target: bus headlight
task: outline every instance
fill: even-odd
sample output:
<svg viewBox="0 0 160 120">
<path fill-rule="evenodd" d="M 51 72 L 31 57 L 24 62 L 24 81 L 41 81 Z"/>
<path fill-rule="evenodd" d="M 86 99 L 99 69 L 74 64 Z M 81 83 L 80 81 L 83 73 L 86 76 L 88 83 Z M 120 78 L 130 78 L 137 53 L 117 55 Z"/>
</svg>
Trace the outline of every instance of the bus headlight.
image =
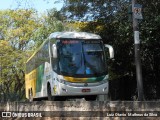
<svg viewBox="0 0 160 120">
<path fill-rule="evenodd" d="M 103 84 L 108 82 L 108 79 L 105 79 L 100 82 Z"/>
<path fill-rule="evenodd" d="M 59 79 L 59 82 L 65 84 L 66 84 L 66 81 L 62 79 Z"/>
<path fill-rule="evenodd" d="M 103 90 L 104 93 L 106 90 L 109 90 L 107 88 L 109 87 L 105 87 Z"/>
<path fill-rule="evenodd" d="M 108 82 L 108 78 L 109 78 L 107 74 L 105 77 L 101 82 L 103 84 Z"/>
</svg>

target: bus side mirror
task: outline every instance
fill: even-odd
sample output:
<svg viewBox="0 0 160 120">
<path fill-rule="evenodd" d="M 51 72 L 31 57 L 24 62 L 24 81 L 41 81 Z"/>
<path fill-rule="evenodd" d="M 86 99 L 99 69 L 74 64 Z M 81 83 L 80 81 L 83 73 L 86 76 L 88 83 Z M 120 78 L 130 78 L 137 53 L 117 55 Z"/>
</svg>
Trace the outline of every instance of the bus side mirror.
<svg viewBox="0 0 160 120">
<path fill-rule="evenodd" d="M 53 58 L 57 58 L 57 49 L 56 44 L 53 44 L 52 46 Z"/>
<path fill-rule="evenodd" d="M 108 48 L 109 49 L 110 59 L 113 59 L 114 57 L 114 50 L 112 46 L 107 44 L 105 44 L 105 48 Z"/>
</svg>

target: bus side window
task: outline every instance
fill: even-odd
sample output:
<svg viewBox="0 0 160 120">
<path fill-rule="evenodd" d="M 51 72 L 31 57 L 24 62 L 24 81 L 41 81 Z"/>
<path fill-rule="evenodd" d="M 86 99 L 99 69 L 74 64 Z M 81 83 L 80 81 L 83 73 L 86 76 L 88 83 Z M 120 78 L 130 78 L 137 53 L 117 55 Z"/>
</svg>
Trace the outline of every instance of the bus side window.
<svg viewBox="0 0 160 120">
<path fill-rule="evenodd" d="M 26 63 L 26 73 L 28 74 L 31 70 L 31 64 L 30 66 L 31 61 L 28 61 L 27 65 Z"/>
<path fill-rule="evenodd" d="M 46 43 L 43 48 L 42 50 L 43 50 L 42 54 L 44 55 L 42 55 L 45 61 L 48 62 L 49 62 L 49 47 L 48 43 Z"/>
</svg>

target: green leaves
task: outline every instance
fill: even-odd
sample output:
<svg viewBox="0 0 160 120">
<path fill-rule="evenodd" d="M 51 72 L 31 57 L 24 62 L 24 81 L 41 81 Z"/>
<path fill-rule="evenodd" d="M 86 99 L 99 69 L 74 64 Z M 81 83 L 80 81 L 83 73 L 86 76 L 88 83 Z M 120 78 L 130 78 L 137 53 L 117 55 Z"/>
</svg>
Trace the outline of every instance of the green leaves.
<svg viewBox="0 0 160 120">
<path fill-rule="evenodd" d="M 34 11 L 32 10 L 25 10 L 19 9 L 21 10 L 12 10 L 0 11 L 0 18 L 2 18 L 0 24 L 0 30 L 2 35 L 4 39 L 0 41 L 0 56 L 1 78 L 1 85 L 4 87 L 0 90 L 4 93 L 1 97 L 7 100 L 13 94 L 17 94 L 20 98 L 24 97 L 24 78 L 25 64 L 26 57 L 25 53 L 28 48 L 28 44 L 30 41 L 34 32 L 37 29 L 38 23 L 34 17 Z"/>
<path fill-rule="evenodd" d="M 38 21 L 39 21 L 39 26 L 33 36 L 33 39 L 36 43 L 36 47 L 38 47 L 44 40 L 44 39 L 48 38 L 49 34 L 51 34 L 53 32 L 61 31 L 65 30 L 65 27 L 63 22 L 64 18 L 59 12 L 54 9 L 52 9 L 48 11 L 47 15 L 45 14 L 44 14 L 40 17 Z"/>
<path fill-rule="evenodd" d="M 64 30 L 63 22 L 61 21 L 63 18 L 59 12 L 55 10 L 48 11 L 48 13 L 46 16 L 45 14 L 39 17 L 34 10 L 30 9 L 20 9 L 16 10 L 8 10 L 0 11 L 0 32 L 3 40 L 0 40 L 0 92 L 1 90 L 0 97 L 6 100 L 10 99 L 14 101 L 16 99 L 21 100 L 25 97 L 24 90 L 25 92 L 24 86 L 25 82 L 24 78 L 25 74 L 25 64 L 26 60 L 30 57 L 33 52 L 49 35 L 50 34 L 55 31 L 60 31 Z M 3 97 L 2 95 L 1 97 L 1 93 L 3 93 Z M 12 98 L 14 96 L 18 96 L 16 97 Z"/>
</svg>

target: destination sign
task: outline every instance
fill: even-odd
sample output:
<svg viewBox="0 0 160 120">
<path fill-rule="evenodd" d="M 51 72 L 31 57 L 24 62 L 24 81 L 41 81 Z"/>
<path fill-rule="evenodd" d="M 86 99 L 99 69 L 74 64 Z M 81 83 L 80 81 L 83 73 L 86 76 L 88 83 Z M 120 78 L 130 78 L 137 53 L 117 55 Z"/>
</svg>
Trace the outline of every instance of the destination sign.
<svg viewBox="0 0 160 120">
<path fill-rule="evenodd" d="M 77 40 L 64 40 L 63 39 L 62 44 L 75 44 L 81 42 Z"/>
</svg>

